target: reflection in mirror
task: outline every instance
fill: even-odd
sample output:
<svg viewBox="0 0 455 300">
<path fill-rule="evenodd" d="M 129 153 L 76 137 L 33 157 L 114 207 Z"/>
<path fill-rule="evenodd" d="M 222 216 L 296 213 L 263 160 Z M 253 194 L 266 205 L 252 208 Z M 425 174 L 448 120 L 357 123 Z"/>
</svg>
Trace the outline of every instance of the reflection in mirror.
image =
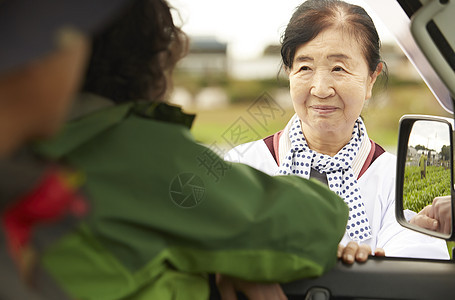
<svg viewBox="0 0 455 300">
<path fill-rule="evenodd" d="M 450 161 L 452 158 L 450 142 L 450 126 L 446 123 L 431 121 L 419 120 L 414 123 L 409 139 L 406 159 L 405 174 L 403 192 L 403 201 L 404 215 L 407 221 L 420 227 L 445 234 L 451 234 L 451 186 Z"/>
</svg>

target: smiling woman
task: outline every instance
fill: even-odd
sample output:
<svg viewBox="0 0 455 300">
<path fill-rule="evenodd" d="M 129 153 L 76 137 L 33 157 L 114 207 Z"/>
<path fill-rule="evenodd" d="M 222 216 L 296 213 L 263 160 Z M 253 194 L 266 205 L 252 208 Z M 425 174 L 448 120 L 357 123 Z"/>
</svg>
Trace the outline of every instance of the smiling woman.
<svg viewBox="0 0 455 300">
<path fill-rule="evenodd" d="M 432 258 L 449 258 L 444 242 L 406 230 L 396 222 L 394 213 L 395 165 L 396 158 L 370 139 L 360 114 L 366 101 L 371 97 L 374 83 L 384 67 L 380 57 L 380 40 L 372 19 L 362 7 L 335 0 L 309 0 L 299 6 L 291 18 L 282 38 L 281 54 L 284 67 L 289 77 L 290 93 L 295 113 L 283 130 L 265 139 L 237 146 L 226 155 L 232 161 L 245 163 L 271 175 L 296 175 L 321 181 L 340 196 L 349 207 L 350 212 L 345 234 L 338 255 L 348 262 L 366 260 L 365 251 L 392 256 Z"/>
<path fill-rule="evenodd" d="M 371 97 L 373 85 L 382 68 L 382 63 L 378 63 L 375 72 L 370 72 L 366 61 L 363 57 L 360 45 L 356 41 L 355 37 L 337 28 L 328 28 L 311 41 L 298 47 L 292 68 L 288 69 L 291 96 L 295 110 L 301 121 L 301 125 L 310 148 L 320 153 L 334 156 L 344 146 L 351 140 L 353 126 L 359 116 L 365 102 Z M 340 44 L 340 35 L 346 43 Z"/>
</svg>

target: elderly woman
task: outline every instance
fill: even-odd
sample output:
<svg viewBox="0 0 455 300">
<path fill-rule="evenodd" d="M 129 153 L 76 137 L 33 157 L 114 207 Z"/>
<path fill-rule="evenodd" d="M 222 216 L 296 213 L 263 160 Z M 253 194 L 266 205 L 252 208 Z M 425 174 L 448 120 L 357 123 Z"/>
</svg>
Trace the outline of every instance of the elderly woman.
<svg viewBox="0 0 455 300">
<path fill-rule="evenodd" d="M 226 155 L 230 160 L 247 164 L 272 175 L 295 175 L 319 180 L 344 199 L 350 210 L 346 231 L 341 243 L 339 254 L 349 261 L 355 260 L 353 254 L 373 250 L 389 256 L 437 258 L 449 258 L 444 242 L 415 233 L 400 227 L 394 216 L 394 193 L 395 157 L 370 139 L 360 115 L 365 102 L 371 98 L 373 85 L 383 69 L 380 54 L 380 40 L 372 20 L 362 7 L 335 0 L 309 0 L 300 5 L 291 18 L 283 36 L 281 52 L 284 67 L 289 77 L 291 98 L 296 113 L 283 130 L 270 137 L 234 148 Z"/>
</svg>

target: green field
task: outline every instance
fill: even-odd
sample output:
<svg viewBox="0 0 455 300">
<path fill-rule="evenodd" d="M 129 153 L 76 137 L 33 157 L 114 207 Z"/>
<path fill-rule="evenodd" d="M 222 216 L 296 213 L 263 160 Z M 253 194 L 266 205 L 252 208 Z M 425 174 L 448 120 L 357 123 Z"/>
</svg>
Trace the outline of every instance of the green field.
<svg viewBox="0 0 455 300">
<path fill-rule="evenodd" d="M 420 168 L 417 166 L 407 166 L 405 170 L 405 175 L 403 191 L 403 203 L 404 209 L 409 209 L 413 211 L 418 212 L 426 206 L 432 203 L 433 199 L 439 196 L 450 195 L 451 178 L 450 177 L 450 169 L 445 169 L 444 167 L 432 166 L 427 166 L 426 178 L 421 179 L 420 174 Z"/>
<path fill-rule="evenodd" d="M 265 137 L 278 131 L 284 128 L 288 121 L 295 112 L 292 110 L 287 110 L 273 118 L 269 118 L 266 127 L 260 125 L 248 112 L 248 108 L 252 104 L 248 103 L 231 104 L 228 108 L 215 110 L 201 111 L 197 113 L 197 116 L 192 129 L 193 134 L 198 141 L 209 144 L 216 142 L 222 144 L 224 143 L 223 135 L 240 117 L 262 137 Z"/>
</svg>

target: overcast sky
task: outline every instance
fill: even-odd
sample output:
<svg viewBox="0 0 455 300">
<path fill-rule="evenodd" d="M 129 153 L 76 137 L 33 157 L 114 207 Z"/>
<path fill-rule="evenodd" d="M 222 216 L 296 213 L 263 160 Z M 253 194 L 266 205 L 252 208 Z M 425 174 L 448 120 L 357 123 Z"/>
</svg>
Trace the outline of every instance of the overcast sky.
<svg viewBox="0 0 455 300">
<path fill-rule="evenodd" d="M 278 44 L 282 33 L 294 10 L 303 0 L 180 0 L 168 0 L 180 13 L 183 24 L 182 29 L 190 35 L 205 36 L 214 36 L 221 41 L 229 43 L 228 51 L 234 58 L 241 59 L 251 58 L 260 55 L 265 46 L 269 44 Z M 372 12 L 364 4 L 361 0 L 350 0 L 346 2 L 349 2 L 365 7 L 375 22 L 377 28 L 383 42 L 393 40 L 390 34 Z"/>
<path fill-rule="evenodd" d="M 414 147 L 418 145 L 422 145 L 430 149 L 434 149 L 438 152 L 440 152 L 443 145 L 450 145 L 450 138 L 449 133 L 450 133 L 448 125 L 444 123 L 437 122 L 421 121 L 417 121 L 413 126 L 409 141 L 409 145 Z"/>
</svg>

